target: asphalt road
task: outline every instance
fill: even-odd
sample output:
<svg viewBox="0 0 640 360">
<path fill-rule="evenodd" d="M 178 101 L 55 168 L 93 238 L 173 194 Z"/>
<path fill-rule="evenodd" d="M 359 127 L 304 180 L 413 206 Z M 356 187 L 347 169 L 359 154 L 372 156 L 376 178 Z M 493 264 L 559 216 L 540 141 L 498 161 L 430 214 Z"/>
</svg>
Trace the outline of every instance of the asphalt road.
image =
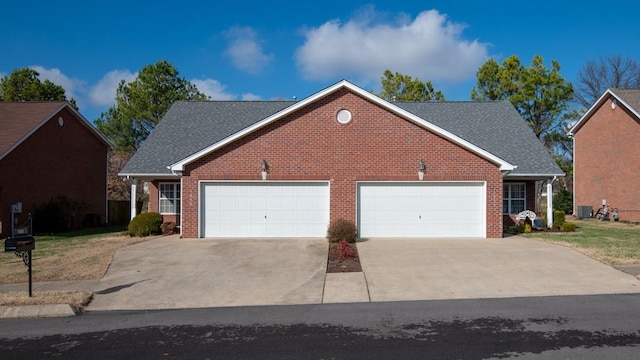
<svg viewBox="0 0 640 360">
<path fill-rule="evenodd" d="M 31 359 L 54 358 L 77 359 L 155 359 L 159 358 L 214 359 L 463 359 L 520 358 L 637 359 L 640 354 L 640 294 L 627 295 L 573 296 L 557 297 L 404 302 L 198 309 L 124 312 L 94 312 L 73 318 L 6 320 L 0 321 L 0 359 Z"/>
</svg>

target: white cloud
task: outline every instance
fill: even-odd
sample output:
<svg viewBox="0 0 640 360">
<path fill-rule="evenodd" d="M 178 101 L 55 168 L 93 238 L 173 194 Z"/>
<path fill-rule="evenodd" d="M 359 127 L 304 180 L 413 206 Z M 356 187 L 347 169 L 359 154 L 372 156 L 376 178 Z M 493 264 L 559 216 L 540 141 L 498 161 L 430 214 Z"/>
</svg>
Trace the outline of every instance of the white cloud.
<svg viewBox="0 0 640 360">
<path fill-rule="evenodd" d="M 250 93 L 246 93 L 241 96 L 242 100 L 249 101 L 255 101 L 262 100 L 262 98 L 261 96 Z"/>
<path fill-rule="evenodd" d="M 89 100 L 92 104 L 107 106 L 114 105 L 117 88 L 121 80 L 125 80 L 126 83 L 133 81 L 137 77 L 137 73 L 132 73 L 127 70 L 121 70 L 117 69 L 109 72 L 100 79 L 96 85 L 92 87 L 88 94 Z"/>
<path fill-rule="evenodd" d="M 296 50 L 295 57 L 298 69 L 304 78 L 310 80 L 329 80 L 338 77 L 354 77 L 369 82 L 378 82 L 386 69 L 419 78 L 424 81 L 445 82 L 463 81 L 474 77 L 477 70 L 488 58 L 487 44 L 464 40 L 461 36 L 466 25 L 451 22 L 447 17 L 436 10 L 421 12 L 414 20 L 401 15 L 401 23 L 382 22 L 373 20 L 381 17 L 371 8 L 367 8 L 363 16 L 357 16 L 343 24 L 336 20 L 327 22 L 319 27 L 305 31 L 306 42 Z"/>
<path fill-rule="evenodd" d="M 33 66 L 28 66 L 39 73 L 39 78 L 41 81 L 48 80 L 55 84 L 65 88 L 65 95 L 68 100 L 72 98 L 78 100 L 78 94 L 85 91 L 86 83 L 84 80 L 70 78 L 64 74 L 57 68 L 45 68 L 41 66 L 35 65 Z"/>
<path fill-rule="evenodd" d="M 234 65 L 239 69 L 254 74 L 260 73 L 273 59 L 275 55 L 264 53 L 262 47 L 258 41 L 256 32 L 251 27 L 231 27 L 225 34 L 230 43 L 225 52 L 231 59 Z"/>
<path fill-rule="evenodd" d="M 212 79 L 195 79 L 190 82 L 195 85 L 200 92 L 208 96 L 213 100 L 234 100 L 235 96 L 225 91 L 226 86 L 221 84 L 219 81 Z"/>
</svg>

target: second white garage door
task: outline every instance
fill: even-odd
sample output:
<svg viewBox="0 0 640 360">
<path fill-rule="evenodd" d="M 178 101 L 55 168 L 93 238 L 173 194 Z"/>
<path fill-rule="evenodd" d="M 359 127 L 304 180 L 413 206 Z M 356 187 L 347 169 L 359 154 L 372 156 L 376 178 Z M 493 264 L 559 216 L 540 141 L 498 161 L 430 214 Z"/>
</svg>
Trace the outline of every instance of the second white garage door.
<svg viewBox="0 0 640 360">
<path fill-rule="evenodd" d="M 421 182 L 419 183 L 359 183 L 358 188 L 358 198 L 359 232 L 361 237 L 486 237 L 486 215 L 485 186 L 484 182 Z"/>
<path fill-rule="evenodd" d="M 201 184 L 201 237 L 325 237 L 329 219 L 329 187 L 327 182 L 206 182 Z"/>
</svg>

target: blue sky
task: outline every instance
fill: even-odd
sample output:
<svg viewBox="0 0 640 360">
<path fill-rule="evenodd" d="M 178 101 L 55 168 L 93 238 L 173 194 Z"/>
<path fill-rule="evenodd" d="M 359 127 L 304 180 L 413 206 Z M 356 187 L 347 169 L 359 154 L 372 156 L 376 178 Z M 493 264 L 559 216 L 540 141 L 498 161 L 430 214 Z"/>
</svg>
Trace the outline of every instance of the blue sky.
<svg viewBox="0 0 640 360">
<path fill-rule="evenodd" d="M 640 28 L 637 21 L 639 6 L 635 1 L 623 0 L 610 3 L 591 1 L 572 2 L 556 0 L 493 2 L 467 1 L 302 1 L 227 1 L 221 6 L 218 2 L 120 1 L 91 2 L 85 1 L 14 1 L 3 5 L 0 14 L 0 75 L 7 75 L 15 68 L 32 67 L 39 71 L 42 77 L 64 86 L 68 97 L 75 98 L 83 115 L 92 122 L 114 102 L 115 88 L 121 79 L 131 80 L 143 66 L 165 59 L 171 62 L 183 76 L 214 99 L 302 99 L 342 79 L 347 79 L 368 90 L 379 91 L 382 72 L 387 69 L 431 81 L 450 100 L 468 100 L 477 70 L 490 56 L 499 61 L 515 53 L 527 65 L 535 54 L 542 55 L 548 67 L 553 59 L 560 63 L 562 76 L 575 83 L 579 70 L 587 60 L 618 54 L 640 60 Z"/>
</svg>

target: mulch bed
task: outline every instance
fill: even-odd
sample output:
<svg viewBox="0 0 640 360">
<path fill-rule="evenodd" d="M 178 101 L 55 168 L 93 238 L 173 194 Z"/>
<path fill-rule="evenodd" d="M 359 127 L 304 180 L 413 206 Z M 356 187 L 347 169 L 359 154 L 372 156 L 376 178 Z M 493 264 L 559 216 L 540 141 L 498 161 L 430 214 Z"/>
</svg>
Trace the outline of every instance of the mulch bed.
<svg viewBox="0 0 640 360">
<path fill-rule="evenodd" d="M 327 273 L 356 272 L 361 272 L 362 270 L 358 254 L 356 243 L 348 244 L 350 243 L 331 243 L 329 249 L 327 267 Z"/>
</svg>

